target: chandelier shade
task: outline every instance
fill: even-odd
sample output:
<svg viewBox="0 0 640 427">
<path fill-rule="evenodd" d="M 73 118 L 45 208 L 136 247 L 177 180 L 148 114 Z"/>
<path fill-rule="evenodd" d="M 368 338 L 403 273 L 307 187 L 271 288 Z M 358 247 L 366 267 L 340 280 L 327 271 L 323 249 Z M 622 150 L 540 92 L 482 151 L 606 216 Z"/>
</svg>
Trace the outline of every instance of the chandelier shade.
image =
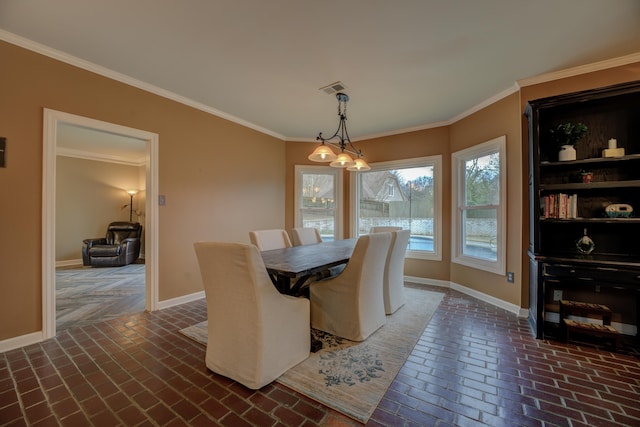
<svg viewBox="0 0 640 427">
<path fill-rule="evenodd" d="M 349 171 L 357 171 L 355 172 L 362 171 L 367 171 L 371 169 L 371 168 L 364 160 L 360 158 L 356 158 L 354 161 L 354 165 L 352 166 L 347 167 L 348 172 Z"/>
<path fill-rule="evenodd" d="M 330 166 L 340 168 L 345 168 L 350 171 L 365 171 L 371 169 L 362 157 L 362 151 L 357 149 L 350 140 L 346 126 L 346 104 L 349 99 L 348 95 L 341 93 L 337 93 L 338 105 L 339 126 L 335 133 L 330 138 L 324 138 L 321 131 L 315 139 L 322 144 L 314 150 L 308 157 L 309 160 L 317 162 L 330 162 Z M 330 147 L 331 145 L 341 151 L 337 156 Z M 355 161 L 349 154 L 353 154 L 356 158 Z"/>
<path fill-rule="evenodd" d="M 315 149 L 308 157 L 308 159 L 313 161 L 320 162 L 330 162 L 334 161 L 337 157 L 336 155 L 330 147 L 324 144 L 322 144 Z"/>
<path fill-rule="evenodd" d="M 346 168 L 350 167 L 355 166 L 355 162 L 354 161 L 349 154 L 343 152 L 338 155 L 336 159 L 330 163 L 330 166 L 335 167 L 342 168 Z"/>
</svg>

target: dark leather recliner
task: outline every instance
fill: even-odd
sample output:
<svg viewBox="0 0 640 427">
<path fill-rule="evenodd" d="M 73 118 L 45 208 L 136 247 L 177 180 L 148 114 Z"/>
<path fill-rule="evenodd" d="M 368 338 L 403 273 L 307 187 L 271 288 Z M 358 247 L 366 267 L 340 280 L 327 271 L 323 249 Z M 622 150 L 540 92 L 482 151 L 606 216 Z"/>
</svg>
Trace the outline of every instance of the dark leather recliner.
<svg viewBox="0 0 640 427">
<path fill-rule="evenodd" d="M 93 238 L 83 240 L 82 256 L 83 258 L 83 265 L 87 266 L 102 267 L 125 266 L 133 262 L 139 257 L 141 243 L 142 225 L 138 223 L 124 222 L 111 222 L 108 227 L 105 238 Z"/>
</svg>

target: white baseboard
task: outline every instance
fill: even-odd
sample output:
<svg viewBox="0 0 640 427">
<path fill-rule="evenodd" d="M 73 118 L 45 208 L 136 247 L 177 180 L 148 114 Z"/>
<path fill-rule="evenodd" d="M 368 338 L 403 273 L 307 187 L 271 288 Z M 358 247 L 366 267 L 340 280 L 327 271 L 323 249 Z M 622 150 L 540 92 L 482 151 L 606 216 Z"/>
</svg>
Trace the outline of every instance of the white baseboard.
<svg viewBox="0 0 640 427">
<path fill-rule="evenodd" d="M 175 306 L 205 298 L 205 294 L 203 290 L 195 293 L 171 299 L 158 302 L 158 309 L 160 310 Z"/>
<path fill-rule="evenodd" d="M 61 267 L 74 266 L 78 265 L 82 266 L 84 264 L 83 263 L 82 259 L 79 259 L 75 260 L 68 260 L 56 261 L 55 266 L 56 268 Z"/>
<path fill-rule="evenodd" d="M 423 284 L 448 288 L 453 289 L 498 307 L 506 310 L 515 314 L 521 318 L 528 318 L 528 309 L 524 309 L 516 305 L 499 299 L 489 295 L 458 284 L 454 282 L 410 276 L 404 276 L 405 281 L 413 283 Z"/>
<path fill-rule="evenodd" d="M 419 277 L 409 276 L 404 276 L 404 280 L 407 282 L 435 286 L 449 288 L 451 283 L 448 281 Z"/>
<path fill-rule="evenodd" d="M 0 353 L 44 341 L 44 335 L 42 331 L 31 333 L 24 335 L 15 337 L 0 341 Z M 198 300 L 205 297 L 204 291 L 200 291 L 192 294 L 159 302 L 158 309 L 163 309 L 190 302 Z"/>
<path fill-rule="evenodd" d="M 24 335 L 15 337 L 0 341 L 0 353 L 1 353 L 29 345 L 41 342 L 45 339 L 42 331 L 38 331 Z"/>
</svg>

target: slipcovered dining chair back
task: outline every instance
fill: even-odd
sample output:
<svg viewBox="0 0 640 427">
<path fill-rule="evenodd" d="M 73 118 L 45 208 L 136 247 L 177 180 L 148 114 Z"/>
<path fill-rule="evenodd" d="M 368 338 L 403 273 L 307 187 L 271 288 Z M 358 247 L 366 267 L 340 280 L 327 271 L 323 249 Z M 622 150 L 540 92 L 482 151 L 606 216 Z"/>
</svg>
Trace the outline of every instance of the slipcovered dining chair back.
<svg viewBox="0 0 640 427">
<path fill-rule="evenodd" d="M 301 227 L 299 228 L 294 228 L 292 231 L 292 238 L 294 246 L 298 246 L 318 243 L 322 243 L 322 238 L 318 229 L 309 227 Z"/>
<path fill-rule="evenodd" d="M 410 230 L 402 230 L 391 232 L 391 242 L 386 260 L 383 284 L 384 305 L 386 314 L 392 314 L 405 303 L 404 288 L 404 264 L 406 251 L 410 237 Z"/>
<path fill-rule="evenodd" d="M 311 283 L 310 288 L 311 314 L 311 327 L 354 341 L 362 341 L 386 323 L 383 295 L 383 279 L 385 262 L 391 238 L 390 233 L 380 233 L 360 236 L 348 264 L 341 273 L 333 278 Z"/>
<path fill-rule="evenodd" d="M 208 332 L 205 365 L 214 372 L 232 379 L 252 389 L 258 389 L 273 381 L 289 369 L 308 357 L 310 350 L 310 308 L 308 300 L 280 294 L 270 280 L 260 254 L 254 245 L 236 243 L 198 242 L 194 244 L 204 286 L 207 308 Z"/>
<path fill-rule="evenodd" d="M 402 227 L 396 226 L 374 226 L 370 228 L 370 233 L 390 232 L 402 230 Z"/>
<path fill-rule="evenodd" d="M 282 229 L 271 229 L 267 230 L 257 230 L 249 232 L 250 240 L 260 251 L 291 247 L 292 245 L 288 235 L 286 231 Z"/>
</svg>

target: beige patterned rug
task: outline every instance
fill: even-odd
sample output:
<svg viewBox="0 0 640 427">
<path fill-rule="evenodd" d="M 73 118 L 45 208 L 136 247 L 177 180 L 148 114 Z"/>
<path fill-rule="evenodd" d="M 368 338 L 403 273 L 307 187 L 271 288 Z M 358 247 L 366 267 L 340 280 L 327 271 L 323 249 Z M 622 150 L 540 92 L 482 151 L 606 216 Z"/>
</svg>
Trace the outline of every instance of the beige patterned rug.
<svg viewBox="0 0 640 427">
<path fill-rule="evenodd" d="M 387 323 L 363 342 L 352 342 L 320 331 L 312 330 L 314 337 L 323 341 L 323 348 L 278 378 L 278 382 L 361 422 L 366 423 L 416 344 L 443 297 L 442 293 L 428 291 L 418 288 L 406 287 L 406 304 L 395 313 L 387 317 Z M 207 321 L 179 331 L 185 335 L 205 345 L 207 338 Z"/>
</svg>

